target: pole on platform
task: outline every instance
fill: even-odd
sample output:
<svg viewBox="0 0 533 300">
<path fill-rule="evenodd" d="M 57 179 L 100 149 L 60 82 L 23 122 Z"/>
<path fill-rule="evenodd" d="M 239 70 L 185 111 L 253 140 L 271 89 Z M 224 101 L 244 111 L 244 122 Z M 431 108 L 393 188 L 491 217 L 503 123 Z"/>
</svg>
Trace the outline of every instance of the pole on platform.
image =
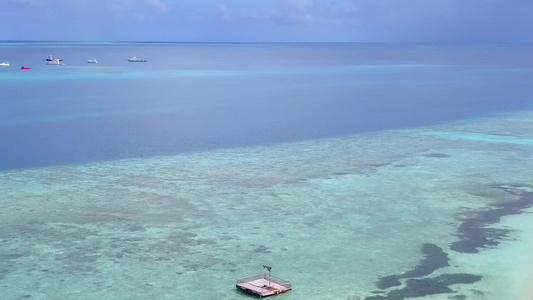
<svg viewBox="0 0 533 300">
<path fill-rule="evenodd" d="M 268 279 L 269 281 L 269 285 L 267 286 L 271 287 L 271 271 L 272 267 L 270 266 L 263 265 L 264 268 L 268 271 L 269 275 Z"/>
</svg>

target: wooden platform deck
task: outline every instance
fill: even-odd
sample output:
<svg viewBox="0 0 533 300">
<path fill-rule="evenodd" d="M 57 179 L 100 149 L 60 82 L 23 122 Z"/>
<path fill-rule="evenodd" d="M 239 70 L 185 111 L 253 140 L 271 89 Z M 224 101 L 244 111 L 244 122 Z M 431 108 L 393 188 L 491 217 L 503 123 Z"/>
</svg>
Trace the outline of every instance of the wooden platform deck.
<svg viewBox="0 0 533 300">
<path fill-rule="evenodd" d="M 268 277 L 262 274 L 255 275 L 237 280 L 236 287 L 242 290 L 264 297 L 275 295 L 285 292 L 290 291 L 292 288 L 290 282 L 272 276 L 269 284 Z"/>
</svg>

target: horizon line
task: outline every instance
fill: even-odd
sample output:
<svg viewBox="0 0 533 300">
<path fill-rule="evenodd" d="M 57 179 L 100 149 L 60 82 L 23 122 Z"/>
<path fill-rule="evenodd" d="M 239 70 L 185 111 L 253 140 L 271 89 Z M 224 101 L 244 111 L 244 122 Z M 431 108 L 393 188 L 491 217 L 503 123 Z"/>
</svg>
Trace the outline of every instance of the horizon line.
<svg viewBox="0 0 533 300">
<path fill-rule="evenodd" d="M 55 43 L 62 44 L 60 43 L 83 44 L 240 44 L 244 45 L 248 44 L 281 45 L 304 45 L 308 44 L 312 45 L 327 44 L 336 44 L 340 45 L 345 44 L 378 44 L 411 45 L 533 45 L 533 42 L 516 42 L 512 43 L 508 42 L 409 42 L 363 41 L 322 41 L 292 42 L 276 42 L 272 41 L 256 42 L 248 41 L 244 42 L 228 41 L 216 41 L 211 42 L 205 41 L 204 42 L 200 41 L 100 41 L 68 40 L 0 40 L 0 44 L 3 43 Z"/>
</svg>

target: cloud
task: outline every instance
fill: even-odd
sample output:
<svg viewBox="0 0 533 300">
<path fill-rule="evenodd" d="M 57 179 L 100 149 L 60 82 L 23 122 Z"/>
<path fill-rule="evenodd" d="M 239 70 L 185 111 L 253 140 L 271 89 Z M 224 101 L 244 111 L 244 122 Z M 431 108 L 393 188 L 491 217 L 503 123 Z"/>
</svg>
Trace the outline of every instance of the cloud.
<svg viewBox="0 0 533 300">
<path fill-rule="evenodd" d="M 160 0 L 92 0 L 90 6 L 95 6 L 100 9 L 104 9 L 113 16 L 122 19 L 144 20 L 148 18 L 148 16 L 155 14 L 163 14 L 167 12 L 167 7 L 165 3 Z M 99 5 L 95 4 L 99 1 L 103 2 Z M 86 0 L 77 0 L 80 1 L 88 1 Z"/>
<path fill-rule="evenodd" d="M 277 2 L 277 11 L 272 15 L 270 17 L 271 20 L 278 24 L 287 25 L 298 25 L 307 26 L 315 24 L 317 20 L 317 16 L 316 11 L 317 9 L 317 5 L 307 0 L 282 0 Z"/>
<path fill-rule="evenodd" d="M 167 6 L 163 0 L 7 0 L 8 6 L 16 7 L 19 13 L 30 12 L 34 12 L 35 8 L 38 8 L 48 12 L 53 11 L 56 17 L 60 17 L 67 18 L 71 16 L 81 16 L 89 14 L 105 16 L 115 16 L 121 18 L 136 18 L 140 15 L 163 14 L 167 12 Z"/>
<path fill-rule="evenodd" d="M 32 6 L 37 7 L 41 6 L 44 4 L 42 0 L 7 0 L 8 3 L 6 4 L 12 3 L 16 3 L 28 6 Z"/>
<path fill-rule="evenodd" d="M 529 30 L 533 12 L 533 1 L 529 0 L 417 0 L 274 0 L 264 1 L 242 0 L 201 0 L 187 1 L 165 0 L 4 0 L 2 8 L 4 13 L 0 19 L 0 27 L 7 29 L 0 33 L 0 39 L 8 37 L 12 39 L 28 37 L 39 39 L 44 31 L 45 38 L 67 39 L 78 34 L 100 32 L 102 39 L 119 39 L 135 28 L 136 32 L 146 31 L 149 39 L 155 38 L 200 40 L 205 39 L 240 41 L 264 39 L 270 41 L 376 41 L 399 42 L 433 41 L 438 42 L 533 42 L 533 31 Z M 145 38 L 138 33 L 135 38 Z"/>
<path fill-rule="evenodd" d="M 301 27 L 303 32 L 313 34 L 317 30 L 335 32 L 344 31 L 343 35 L 352 39 L 363 37 L 368 41 L 432 41 L 453 42 L 508 41 L 522 39 L 532 39 L 533 31 L 528 32 L 522 28 L 529 28 L 529 21 L 533 16 L 533 1 L 527 0 L 516 0 L 503 2 L 499 0 L 374 0 L 275 0 L 270 10 L 263 14 L 254 12 L 254 16 L 261 16 L 275 26 L 282 27 Z"/>
<path fill-rule="evenodd" d="M 159 14 L 166 13 L 167 11 L 167 9 L 166 4 L 159 0 L 146 0 L 147 2 L 152 8 L 156 13 L 161 13 Z"/>
<path fill-rule="evenodd" d="M 358 8 L 357 1 L 344 0 L 338 1 L 323 1 L 301 0 L 278 0 L 276 3 L 276 12 L 271 15 L 270 19 L 276 23 L 285 25 L 308 26 L 337 25 L 344 25 L 352 23 L 357 20 L 358 15 L 360 11 Z"/>
<path fill-rule="evenodd" d="M 232 20 L 232 17 L 227 7 L 223 4 L 219 4 L 218 7 L 218 14 L 219 18 L 223 20 L 228 21 Z"/>
</svg>

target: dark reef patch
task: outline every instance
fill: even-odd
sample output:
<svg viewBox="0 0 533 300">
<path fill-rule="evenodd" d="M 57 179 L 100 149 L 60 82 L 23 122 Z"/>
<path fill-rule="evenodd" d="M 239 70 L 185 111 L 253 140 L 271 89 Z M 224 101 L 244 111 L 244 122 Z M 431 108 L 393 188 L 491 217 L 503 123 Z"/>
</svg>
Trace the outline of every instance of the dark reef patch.
<svg viewBox="0 0 533 300">
<path fill-rule="evenodd" d="M 3 261 L 6 260 L 17 259 L 23 257 L 27 256 L 26 255 L 19 253 L 6 253 L 8 254 L 4 254 L 0 255 L 0 259 Z"/>
<path fill-rule="evenodd" d="M 426 153 L 428 154 L 423 154 L 423 156 L 427 157 L 440 158 L 444 158 L 449 157 L 451 156 L 446 154 L 440 153 Z"/>
<path fill-rule="evenodd" d="M 443 267 L 449 266 L 449 259 L 447 254 L 439 247 L 435 245 L 430 243 L 422 244 L 421 250 L 424 255 L 424 257 L 417 266 L 413 269 L 402 274 L 396 275 L 385 276 L 380 278 L 376 284 L 377 287 L 381 289 L 386 289 L 395 286 L 401 285 L 399 279 L 416 278 L 425 276 L 429 275 L 436 270 Z"/>
<path fill-rule="evenodd" d="M 273 253 L 268 249 L 270 248 L 264 245 L 261 245 L 257 246 L 254 250 L 254 252 L 261 253 Z"/>
<path fill-rule="evenodd" d="M 370 167 L 378 168 L 388 166 L 392 164 L 389 163 L 372 163 L 367 165 Z"/>
<path fill-rule="evenodd" d="M 481 280 L 482 276 L 470 274 L 459 273 L 457 274 L 444 274 L 433 278 L 413 279 L 408 279 L 404 288 L 390 291 L 385 295 L 379 295 L 367 297 L 364 300 L 402 300 L 408 298 L 414 298 L 437 294 L 450 293 L 455 292 L 448 286 L 456 284 L 471 284 Z"/>
<path fill-rule="evenodd" d="M 498 245 L 502 239 L 506 238 L 511 230 L 507 229 L 489 228 L 490 225 L 498 223 L 503 216 L 521 214 L 522 210 L 533 206 L 533 192 L 524 192 L 520 193 L 507 186 L 497 186 L 496 188 L 502 189 L 507 192 L 516 195 L 520 195 L 519 199 L 515 201 L 510 201 L 502 202 L 492 205 L 490 209 L 476 211 L 473 217 L 464 219 L 459 226 L 457 235 L 461 240 L 454 242 L 450 245 L 451 250 L 462 253 L 478 253 L 481 248 L 493 247 Z"/>
<path fill-rule="evenodd" d="M 146 231 L 146 227 L 145 229 L 142 225 L 136 224 L 132 224 L 128 225 L 125 229 L 127 231 L 133 231 L 131 232 L 138 231 Z"/>
</svg>

